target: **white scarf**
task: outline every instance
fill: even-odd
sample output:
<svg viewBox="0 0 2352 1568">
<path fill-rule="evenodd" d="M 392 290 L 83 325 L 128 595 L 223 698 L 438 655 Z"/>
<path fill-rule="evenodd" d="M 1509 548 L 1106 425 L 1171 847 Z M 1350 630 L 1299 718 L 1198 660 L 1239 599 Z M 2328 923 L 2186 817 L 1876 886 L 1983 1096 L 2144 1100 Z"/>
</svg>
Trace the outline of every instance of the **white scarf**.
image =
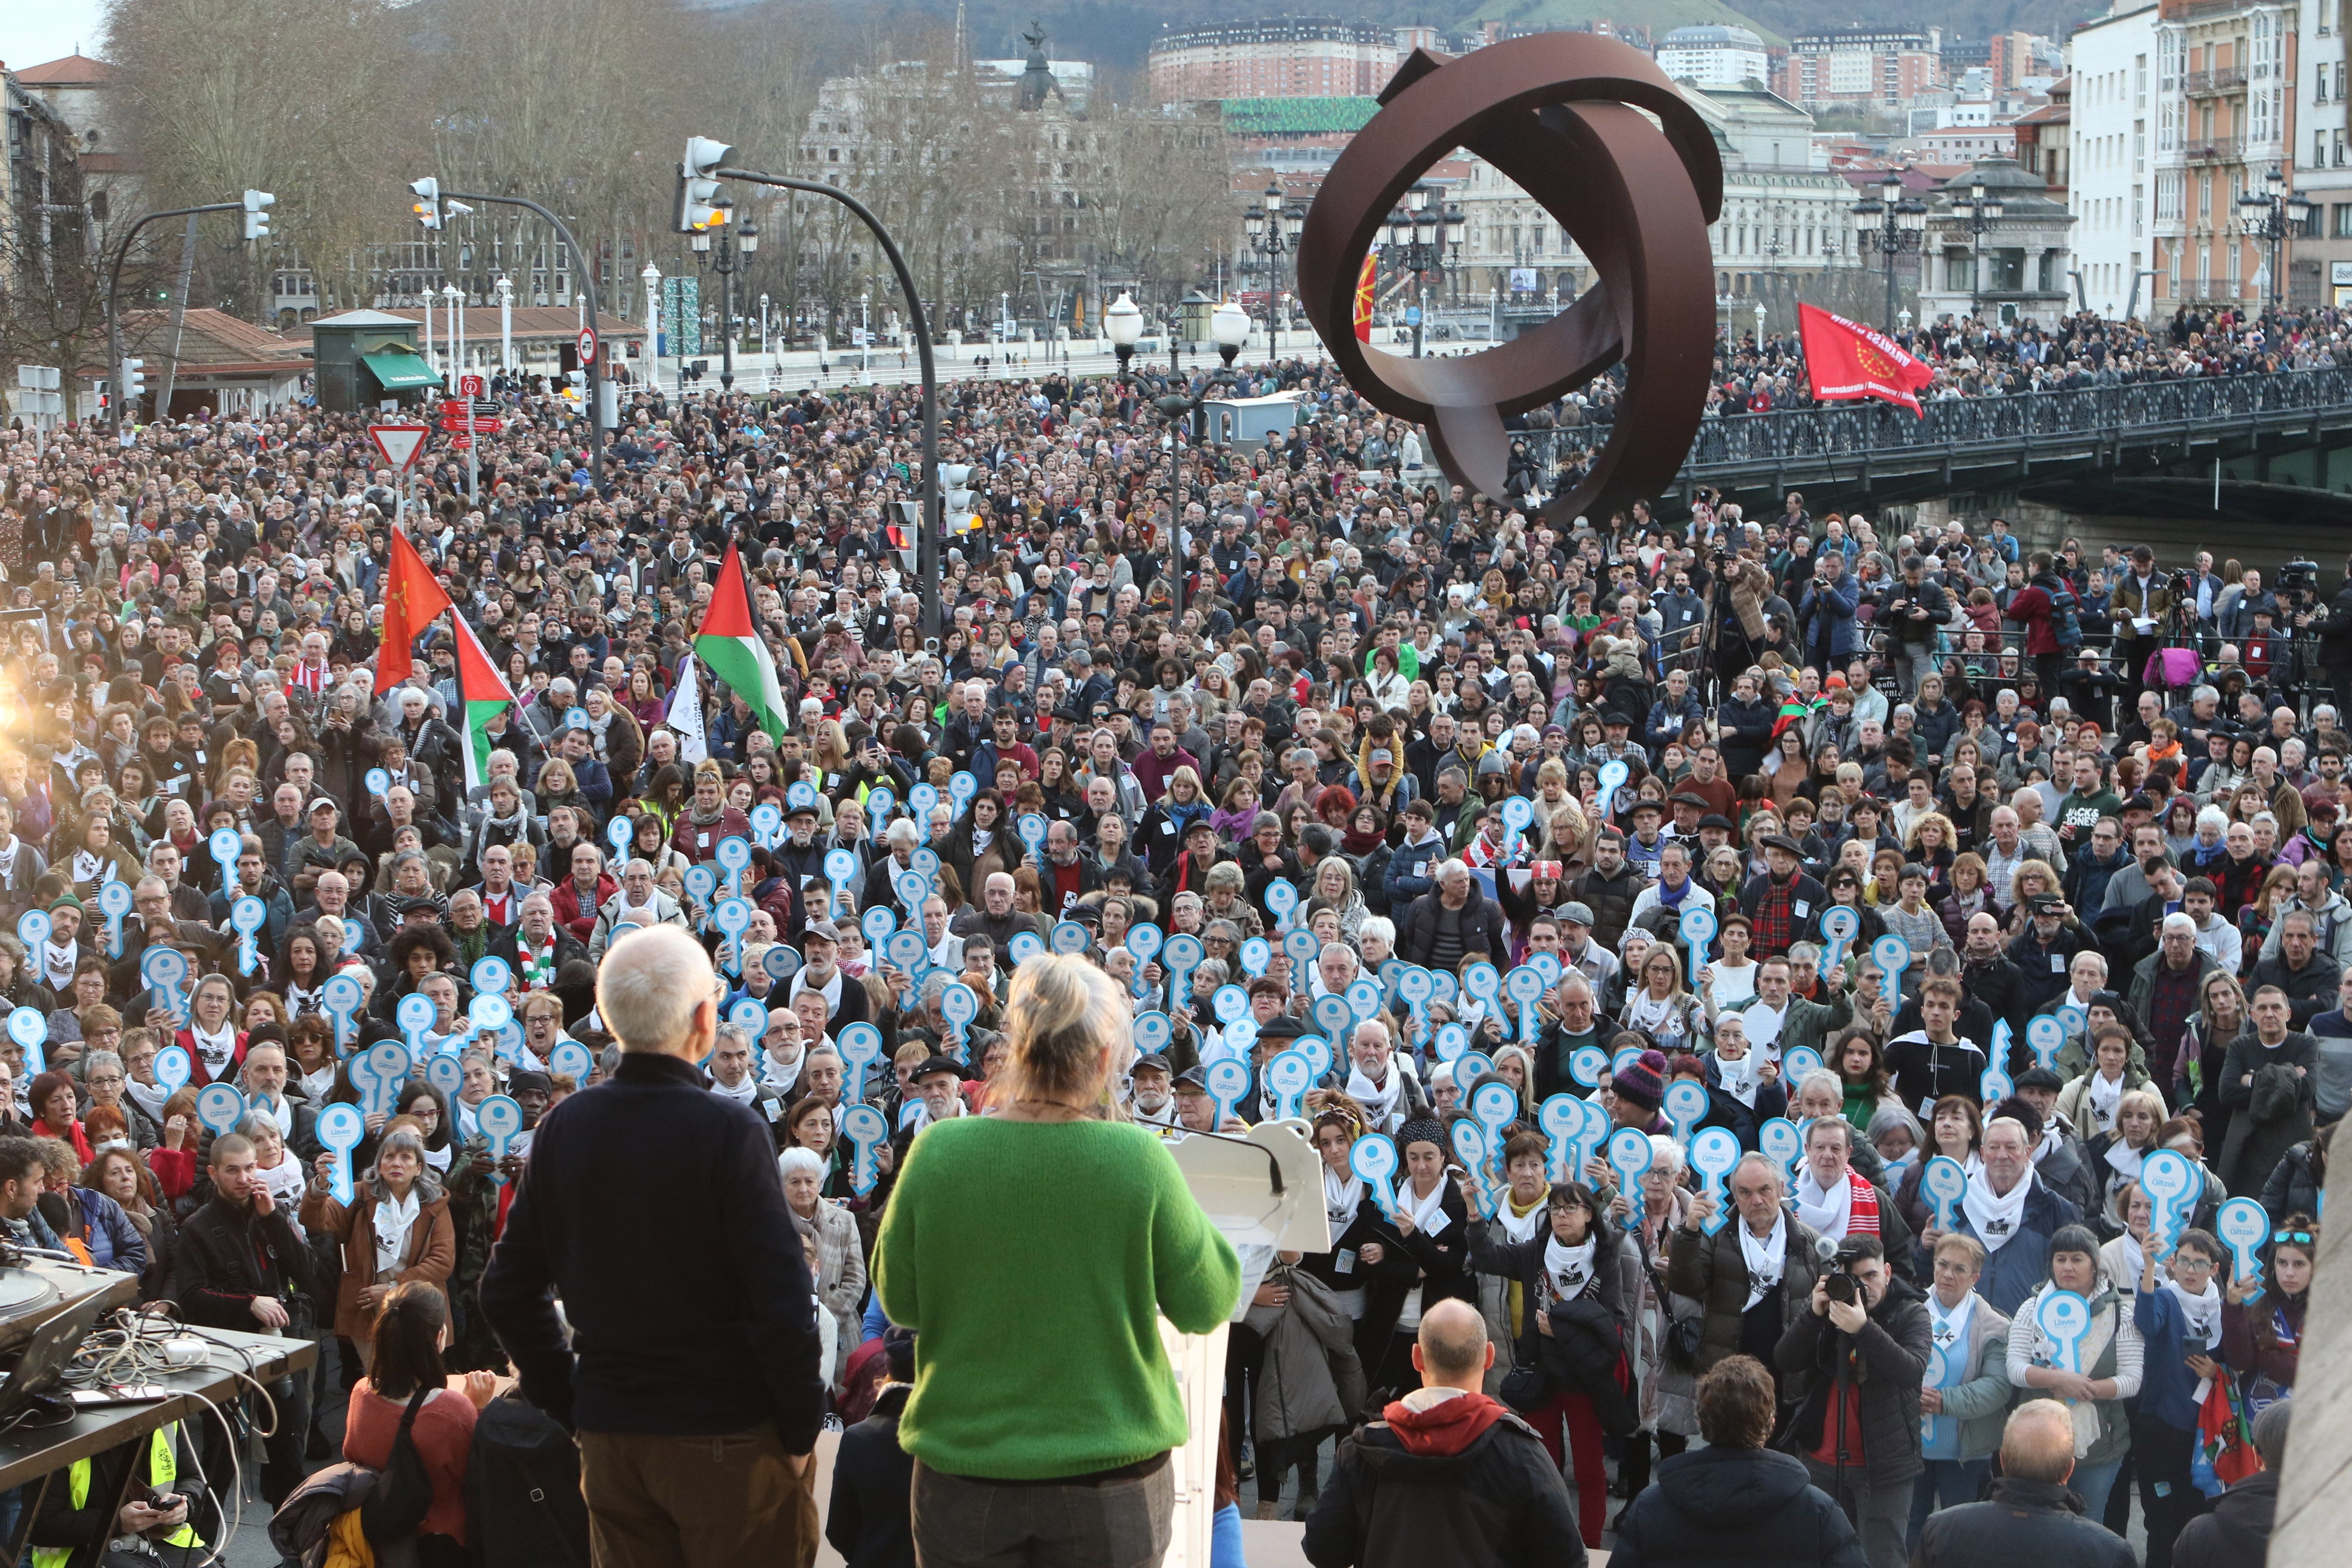
<svg viewBox="0 0 2352 1568">
<path fill-rule="evenodd" d="M 1743 1216 L 1734 1215 L 1731 1223 L 1737 1234 L 1749 1280 L 1748 1295 L 1741 1311 L 1752 1310 L 1768 1293 L 1780 1285 L 1785 1268 L 1788 1239 L 1786 1211 L 1777 1211 L 1772 1230 L 1761 1239 L 1756 1237 Z"/>
<path fill-rule="evenodd" d="M 400 1266 L 407 1237 L 421 1211 L 418 1191 L 413 1185 L 404 1200 L 396 1204 L 388 1198 L 378 1201 L 374 1208 L 373 1220 L 375 1273 L 381 1275 Z"/>
<path fill-rule="evenodd" d="M 1853 1194 L 1851 1181 L 1841 1179 L 1832 1192 L 1822 1189 L 1808 1164 L 1801 1172 L 1793 1188 L 1798 1217 L 1809 1227 L 1833 1240 L 1843 1240 L 1849 1224 Z"/>
<path fill-rule="evenodd" d="M 1134 1120 L 1141 1125 L 1172 1128 L 1175 1124 L 1175 1103 L 1171 1095 L 1155 1110 L 1148 1110 L 1141 1107 L 1139 1101 L 1134 1103 L 1132 1110 Z M 1328 1195 L 1330 1173 L 1327 1166 L 1325 1172 Z"/>
<path fill-rule="evenodd" d="M 1523 1215 L 1517 1212 L 1516 1204 L 1507 1195 L 1497 1208 L 1496 1220 L 1513 1243 L 1522 1243 L 1531 1238 L 1549 1218 L 1549 1203 L 1546 1197 L 1540 1195 L 1531 1210 Z"/>
<path fill-rule="evenodd" d="M 163 1108 L 169 1098 L 168 1093 L 159 1085 L 149 1084 L 131 1079 L 125 1084 L 126 1091 L 132 1100 L 152 1117 L 160 1121 Z"/>
<path fill-rule="evenodd" d="M 1327 1163 L 1323 1170 L 1323 1186 L 1328 1218 L 1335 1237 L 1351 1224 L 1358 1211 L 1364 1191 L 1362 1179 L 1351 1174 L 1343 1182 Z"/>
<path fill-rule="evenodd" d="M 1346 1091 L 1363 1107 L 1371 1126 L 1381 1131 L 1393 1132 L 1401 1127 L 1403 1118 L 1401 1107 L 1402 1077 L 1400 1068 L 1392 1059 L 1388 1066 L 1386 1085 L 1377 1087 L 1364 1075 L 1360 1068 L 1351 1065 Z"/>
<path fill-rule="evenodd" d="M 43 940 L 41 958 L 44 978 L 53 990 L 62 994 L 70 987 L 79 954 L 78 942 L 69 942 L 60 945 Z"/>
<path fill-rule="evenodd" d="M 1994 1194 L 1989 1179 L 1971 1178 L 1967 1183 L 1962 1200 L 1963 1210 L 1976 1237 L 1989 1253 L 1997 1253 L 2018 1234 L 2026 1198 L 2038 1176 L 2030 1168 L 2006 1196 Z"/>
<path fill-rule="evenodd" d="M 806 1050 L 804 1047 L 788 1062 L 781 1062 L 772 1051 L 762 1051 L 762 1080 L 783 1093 L 789 1093 L 798 1080 L 806 1059 Z"/>
<path fill-rule="evenodd" d="M 326 1095 L 334 1088 L 335 1064 L 331 1061 L 316 1072 L 299 1075 L 298 1080 L 307 1098 L 315 1103 L 323 1103 Z"/>
<path fill-rule="evenodd" d="M 751 1105 L 755 1101 L 761 1086 L 757 1079 L 747 1074 L 741 1084 L 731 1088 L 713 1077 L 711 1087 L 713 1092 L 740 1104 Z"/>
<path fill-rule="evenodd" d="M 1727 1060 L 1718 1054 L 1717 1058 L 1721 1087 L 1746 1108 L 1753 1110 L 1760 1084 L 1753 1073 L 1754 1056 L 1750 1050 L 1736 1060 Z"/>
<path fill-rule="evenodd" d="M 2105 1155 L 2105 1163 L 2122 1177 L 2137 1180 L 2146 1156 L 2145 1152 L 2134 1148 L 2119 1136 L 2107 1149 Z"/>
<path fill-rule="evenodd" d="M 2215 1281 L 2209 1278 L 2201 1296 L 2190 1296 L 2177 1279 L 2168 1279 L 2161 1288 L 2174 1298 L 2187 1320 L 2187 1329 L 2184 1334 L 2184 1347 L 2191 1354 L 2210 1350 L 2221 1342 L 2222 1295 Z"/>
<path fill-rule="evenodd" d="M 2123 1089 L 2123 1079 L 2121 1075 L 2111 1080 L 2103 1073 L 2094 1072 L 2084 1100 L 2095 1131 L 2103 1131 L 2113 1129 Z"/>
<path fill-rule="evenodd" d="M 1958 1353 L 1965 1345 L 1976 1302 L 1976 1292 L 1971 1289 L 1958 1307 L 1946 1311 L 1934 1289 L 1926 1293 L 1931 1318 L 1931 1337 L 1933 1344 L 1947 1351 L 1948 1385 L 1965 1380 L 1966 1369 Z"/>
<path fill-rule="evenodd" d="M 1547 1238 L 1544 1258 L 1548 1280 L 1556 1300 L 1568 1301 L 1576 1300 L 1592 1280 L 1596 1237 L 1590 1234 L 1581 1245 L 1571 1247 L 1559 1240 L 1556 1235 Z"/>
<path fill-rule="evenodd" d="M 72 880 L 78 883 L 97 883 L 107 865 L 107 860 L 87 848 L 75 852 L 72 861 Z"/>
<path fill-rule="evenodd" d="M 289 1017 L 299 1017 L 323 1012 L 322 1002 L 323 980 L 320 985 L 307 988 L 289 982 L 284 994 Z"/>
<path fill-rule="evenodd" d="M 248 1110 L 266 1111 L 271 1115 L 279 1131 L 282 1140 L 290 1142 L 294 1120 L 292 1108 L 283 1095 L 270 1097 L 256 1096 L 248 1101 Z"/>
<path fill-rule="evenodd" d="M 226 1021 L 219 1034 L 209 1034 L 192 1018 L 188 1027 L 197 1054 L 210 1079 L 219 1079 L 234 1055 L 236 1031 L 233 1022 Z"/>
<path fill-rule="evenodd" d="M 1444 1230 L 1448 1223 L 1442 1205 L 1449 1184 L 1442 1173 L 1426 1197 L 1416 1194 L 1410 1181 L 1403 1184 L 1398 1194 L 1399 1205 L 1411 1216 L 1416 1231 L 1424 1235 L 1434 1235 Z"/>
<path fill-rule="evenodd" d="M 2136 1293 L 2146 1268 L 2145 1248 L 2140 1241 L 2126 1230 L 2109 1244 L 2116 1249 L 2117 1259 L 2124 1267 L 2109 1270 L 2115 1277 L 2117 1290 L 2127 1297 Z M 2160 1260 L 2156 1274 L 2160 1282 L 2168 1279 L 2168 1271 Z"/>
</svg>

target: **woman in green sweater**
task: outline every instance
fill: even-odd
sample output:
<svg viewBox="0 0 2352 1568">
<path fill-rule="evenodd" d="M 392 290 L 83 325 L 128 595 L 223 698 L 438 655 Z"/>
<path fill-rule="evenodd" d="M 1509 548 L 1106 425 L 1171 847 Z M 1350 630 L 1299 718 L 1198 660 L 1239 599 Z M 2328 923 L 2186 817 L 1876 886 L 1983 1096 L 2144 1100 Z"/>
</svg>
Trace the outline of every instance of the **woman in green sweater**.
<svg viewBox="0 0 2352 1568">
<path fill-rule="evenodd" d="M 1180 1388 L 1162 1352 L 1156 1321 L 1163 1314 L 1182 1332 L 1205 1333 L 1229 1320 L 1240 1294 L 1239 1259 L 1191 1196 L 1170 1153 L 1153 1134 L 1119 1118 L 1110 1091 L 1130 1047 L 1131 1006 L 1114 981 L 1081 958 L 1033 957 L 1016 970 L 1008 1003 L 1011 1056 L 992 1084 L 992 1114 L 933 1123 L 914 1142 L 898 1176 L 873 1258 L 875 1286 L 890 1321 L 917 1331 L 917 1382 L 900 1421 L 900 1442 L 918 1459 L 912 1506 L 918 1551 L 928 1568 L 980 1561 L 1116 1568 L 1159 1562 L 1169 1542 L 1172 1484 L 1167 1455 L 1187 1436 Z"/>
</svg>

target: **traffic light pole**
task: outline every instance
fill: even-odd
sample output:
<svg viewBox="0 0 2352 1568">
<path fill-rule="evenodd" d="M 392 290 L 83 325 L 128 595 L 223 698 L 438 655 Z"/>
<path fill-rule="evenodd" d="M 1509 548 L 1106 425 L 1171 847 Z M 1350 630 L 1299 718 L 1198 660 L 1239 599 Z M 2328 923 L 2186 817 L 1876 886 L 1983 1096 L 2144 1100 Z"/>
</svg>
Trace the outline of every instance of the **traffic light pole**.
<svg viewBox="0 0 2352 1568">
<path fill-rule="evenodd" d="M 573 258 L 575 285 L 584 292 L 590 331 L 596 335 L 598 353 L 587 366 L 586 406 L 588 416 L 592 486 L 600 496 L 605 493 L 601 389 L 606 376 L 606 356 L 602 342 L 593 261 L 579 244 L 565 223 L 543 205 L 522 197 L 444 191 L 442 198 L 460 202 L 507 205 L 523 208 L 538 216 L 559 234 Z"/>
<path fill-rule="evenodd" d="M 111 433 L 119 437 L 123 428 L 123 408 L 127 400 L 120 384 L 123 359 L 119 305 L 120 280 L 131 243 L 144 226 L 162 219 L 225 212 L 243 213 L 247 209 L 241 201 L 159 211 L 142 216 L 129 228 L 117 247 L 110 267 L 107 300 L 110 379 L 117 383 L 113 396 L 109 399 Z"/>
<path fill-rule="evenodd" d="M 711 176 L 818 195 L 843 204 L 870 229 L 889 262 L 908 305 L 910 328 L 918 348 L 923 400 L 920 501 L 922 523 L 919 531 L 917 569 L 923 594 L 923 635 L 930 650 L 937 652 L 941 636 L 940 552 L 943 525 L 939 481 L 939 418 L 936 367 L 924 310 L 914 278 L 892 236 L 874 214 L 855 196 L 829 184 L 770 174 L 730 165 L 709 170 Z"/>
</svg>

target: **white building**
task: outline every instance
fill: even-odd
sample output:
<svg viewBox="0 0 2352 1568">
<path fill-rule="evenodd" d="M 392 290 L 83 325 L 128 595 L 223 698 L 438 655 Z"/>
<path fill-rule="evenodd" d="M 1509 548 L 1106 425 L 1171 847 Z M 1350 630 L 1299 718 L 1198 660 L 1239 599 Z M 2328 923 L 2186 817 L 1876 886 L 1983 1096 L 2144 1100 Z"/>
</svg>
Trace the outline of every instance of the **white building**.
<svg viewBox="0 0 2352 1568">
<path fill-rule="evenodd" d="M 1684 82 L 1681 90 L 1713 130 L 1726 171 L 1722 217 L 1709 234 L 1720 295 L 1779 297 L 1792 276 L 1854 264 L 1851 232 L 1853 189 L 1828 166 L 1828 149 L 1813 144 L 1811 115 L 1773 94 L 1754 87 L 1702 91 Z M 1459 290 L 1476 298 L 1492 289 L 1507 296 L 1557 293 L 1563 301 L 1581 292 L 1592 281 L 1588 261 L 1544 211 L 1491 165 L 1473 157 L 1465 182 L 1451 195 L 1465 210 L 1465 231 Z"/>
<path fill-rule="evenodd" d="M 1670 79 L 1693 82 L 1703 88 L 1737 88 L 1751 81 L 1761 86 L 1769 79 L 1767 53 L 1760 37 L 1746 28 L 1734 26 L 1697 25 L 1675 28 L 1661 41 L 1655 53 L 1658 65 Z"/>
<path fill-rule="evenodd" d="M 2158 6 L 2120 0 L 2116 13 L 2084 23 L 2069 39 L 2072 82 L 2068 196 L 2076 222 L 2071 236 L 2081 300 L 2105 319 L 2121 319 L 2128 312 L 2147 320 L 2154 302 L 2149 258 L 2150 131 Z"/>
<path fill-rule="evenodd" d="M 2308 237 L 2295 240 L 2288 268 L 2288 300 L 2295 306 L 2352 304 L 2352 155 L 2347 150 L 2347 55 L 2343 0 L 2301 0 L 2294 86 L 2290 93 L 2299 131 L 2294 139 L 2293 183 L 2316 207 Z"/>
</svg>

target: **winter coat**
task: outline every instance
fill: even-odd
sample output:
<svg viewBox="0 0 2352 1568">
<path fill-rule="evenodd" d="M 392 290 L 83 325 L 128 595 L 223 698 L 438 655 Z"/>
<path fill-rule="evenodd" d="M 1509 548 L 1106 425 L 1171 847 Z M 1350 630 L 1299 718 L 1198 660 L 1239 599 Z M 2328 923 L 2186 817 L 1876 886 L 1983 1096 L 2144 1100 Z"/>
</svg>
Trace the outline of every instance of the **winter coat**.
<svg viewBox="0 0 2352 1568">
<path fill-rule="evenodd" d="M 616 897 L 602 906 L 596 919 L 588 945 L 590 957 L 600 964 L 606 950 L 618 934 L 643 922 L 644 917 L 633 915 L 627 925 L 615 925 L 626 907 L 622 897 Z M 688 918 L 677 900 L 656 887 L 653 891 L 650 904 L 643 907 L 650 912 L 652 923 L 675 925 L 683 930 L 688 928 Z"/>
<path fill-rule="evenodd" d="M 2007 1367 L 2007 1349 L 2011 1322 L 1979 1295 L 1969 1318 L 1967 1344 L 1961 1348 L 1965 1369 L 1962 1383 L 1943 1390 L 1944 1415 L 1960 1423 L 1960 1459 L 1965 1462 L 1983 1459 L 1999 1449 L 2009 1411 L 2018 1392 L 2010 1383 Z"/>
<path fill-rule="evenodd" d="M 1257 1379 L 1252 1427 L 1261 1442 L 1347 1428 L 1359 1418 L 1365 1397 L 1365 1372 L 1353 1342 L 1353 1324 L 1323 1280 L 1300 1267 L 1278 1265 L 1266 1275 L 1266 1282 L 1286 1286 L 1291 1295 L 1286 1306 L 1250 1306 L 1243 1321 L 1264 1340 L 1264 1359 Z"/>
<path fill-rule="evenodd" d="M 1508 924 L 1498 904 L 1483 894 L 1474 883 L 1459 913 L 1460 931 L 1465 956 L 1486 955 L 1499 968 L 1508 966 Z M 1415 900 L 1397 921 L 1396 953 L 1408 963 L 1428 964 L 1441 916 L 1442 893 L 1433 891 Z"/>
<path fill-rule="evenodd" d="M 1675 1360 L 1664 1342 L 1674 1322 L 1702 1320 L 1704 1308 L 1694 1299 L 1675 1294 L 1668 1289 L 1664 1258 L 1651 1251 L 1640 1229 L 1628 1228 L 1624 1254 L 1633 1264 L 1635 1282 L 1627 1299 L 1628 1329 L 1627 1346 L 1642 1429 L 1690 1436 L 1698 1433 L 1695 1399 L 1696 1372 Z M 1686 1215 L 1691 1204 L 1688 1193 L 1677 1190 L 1660 1230 L 1670 1242 L 1674 1229 Z"/>
<path fill-rule="evenodd" d="M 1740 1350 L 1742 1319 L 1749 1287 L 1748 1271 L 1736 1227 L 1747 1223 L 1735 1213 L 1712 1238 L 1686 1226 L 1677 1229 L 1669 1250 L 1668 1286 L 1674 1293 L 1700 1300 L 1704 1312 L 1697 1369 L 1703 1373 Z M 1818 1236 L 1790 1214 L 1786 1219 L 1785 1253 L 1781 1285 L 1781 1320 L 1784 1327 L 1801 1314 L 1810 1315 L 1812 1287 L 1822 1267 L 1815 1253 Z"/>
<path fill-rule="evenodd" d="M 2250 1029 L 2231 1042 L 2225 1058 L 2219 1091 L 2221 1103 L 2233 1113 L 2216 1173 L 2231 1192 L 2260 1193 L 2288 1150 L 2311 1137 L 2315 1130 L 2315 1102 L 2312 1072 L 2317 1066 L 2317 1045 L 2308 1034 L 2291 1032 L 2276 1049 L 2266 1048 Z"/>
<path fill-rule="evenodd" d="M 315 1186 L 305 1194 L 299 1211 L 300 1223 L 312 1237 L 330 1236 L 341 1241 L 341 1276 L 335 1296 L 333 1332 L 356 1342 L 369 1337 L 373 1312 L 361 1305 L 361 1292 L 376 1283 L 374 1221 L 375 1204 L 362 1186 L 349 1207 Z M 455 1230 L 446 1194 L 421 1203 L 419 1214 L 410 1227 L 405 1250 L 392 1284 L 423 1279 L 446 1292 L 457 1261 Z"/>
<path fill-rule="evenodd" d="M 2081 1514 L 2082 1501 L 2063 1484 L 2001 1477 L 1994 1481 L 1988 1500 L 1944 1510 L 1928 1516 L 1911 1560 L 1915 1568 L 1983 1568 L 1989 1564 L 2033 1564 L 2042 1568 L 2136 1568 L 2138 1559 L 2128 1542 Z"/>
<path fill-rule="evenodd" d="M 833 1468 L 833 1483 L 825 1527 L 826 1538 L 850 1568 L 916 1568 L 909 1503 L 914 1461 L 898 1441 L 899 1419 L 913 1385 L 887 1384 L 867 1416 L 842 1433 Z"/>
<path fill-rule="evenodd" d="M 801 1223 L 815 1236 L 818 1258 L 814 1281 L 820 1308 L 833 1316 L 840 1333 L 833 1363 L 823 1369 L 829 1385 L 840 1387 L 848 1358 L 863 1339 L 859 1318 L 867 1289 L 867 1269 L 855 1216 L 843 1205 L 820 1197 L 814 1220 Z"/>
<path fill-rule="evenodd" d="M 1989 1250 L 1977 1289 L 1979 1295 L 2013 1318 L 2018 1316 L 2021 1303 L 2049 1278 L 2049 1240 L 2059 1229 L 2084 1219 L 2081 1208 L 2040 1180 L 2036 1174 L 2033 1189 L 2024 1201 L 2018 1234 L 1997 1250 Z M 1981 1241 L 1963 1211 L 1955 1232 Z"/>
<path fill-rule="evenodd" d="M 2253 1568 L 2265 1561 L 2276 1510 L 2281 1474 L 2263 1470 L 2232 1486 L 2213 1502 L 2210 1512 L 2189 1521 L 2176 1540 L 2172 1560 L 2175 1568 Z"/>
<path fill-rule="evenodd" d="M 1899 1277 L 1892 1277 L 1881 1300 L 1869 1309 L 1863 1329 L 1850 1336 L 1833 1327 L 1826 1314 L 1806 1310 L 1785 1329 L 1774 1356 L 1785 1386 L 1793 1376 L 1804 1377 L 1802 1399 L 1784 1436 L 1801 1455 L 1822 1447 L 1841 1357 L 1845 1359 L 1844 1382 L 1857 1393 L 1869 1485 L 1875 1487 L 1909 1479 L 1921 1472 L 1919 1394 L 1933 1341 L 1929 1315 L 1918 1290 Z"/>
<path fill-rule="evenodd" d="M 2281 1224 L 2291 1215 L 2315 1215 L 2318 1213 L 2322 1184 L 2313 1166 L 2313 1145 L 2308 1141 L 2290 1148 L 2271 1172 L 2263 1187 L 2261 1200 L 2273 1226 Z"/>
<path fill-rule="evenodd" d="M 1302 1542 L 1305 1557 L 1316 1568 L 1581 1568 L 1588 1560 L 1563 1479 L 1532 1427 L 1507 1410 L 1457 1452 L 1410 1452 L 1388 1419 L 1365 1425 L 1340 1443 L 1331 1476 L 1306 1525 Z"/>
<path fill-rule="evenodd" d="M 1767 1449 L 1710 1446 L 1665 1458 L 1655 1471 L 1655 1484 L 1640 1493 L 1621 1517 L 1610 1568 L 1864 1568 L 1868 1561 L 1853 1527 L 1829 1494 L 1812 1486 L 1802 1460 Z"/>
<path fill-rule="evenodd" d="M 1544 1373 L 1547 1394 L 1580 1393 L 1588 1397 L 1605 1434 L 1622 1436 L 1638 1426 L 1638 1413 L 1629 1392 L 1624 1345 L 1627 1319 L 1619 1259 L 1623 1238 L 1605 1217 L 1597 1220 L 1592 1276 L 1573 1300 L 1557 1300 L 1546 1279 L 1545 1255 L 1551 1233 L 1548 1223 L 1524 1242 L 1498 1241 L 1487 1222 L 1473 1219 L 1470 1228 L 1470 1261 L 1476 1273 L 1509 1278 L 1520 1286 L 1523 1304 L 1550 1298 L 1550 1305 L 1522 1313 L 1523 1323 L 1510 1352 L 1516 1364 L 1536 1366 Z M 1549 1319 L 1551 1333 L 1542 1333 L 1538 1313 Z"/>
</svg>

